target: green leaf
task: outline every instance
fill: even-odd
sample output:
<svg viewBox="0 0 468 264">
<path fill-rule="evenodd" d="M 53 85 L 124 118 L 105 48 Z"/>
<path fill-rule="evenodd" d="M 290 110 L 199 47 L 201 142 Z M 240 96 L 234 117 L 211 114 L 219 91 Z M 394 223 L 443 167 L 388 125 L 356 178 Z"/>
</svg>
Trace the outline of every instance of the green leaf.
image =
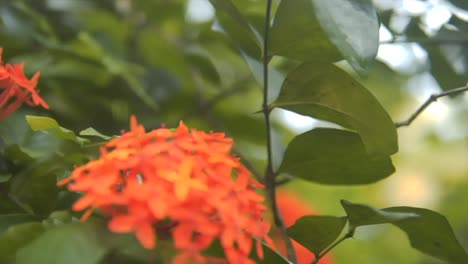
<svg viewBox="0 0 468 264">
<path fill-rule="evenodd" d="M 356 130 L 361 137 L 369 154 L 376 155 L 390 155 L 398 151 L 398 146 L 396 129 L 389 115 L 375 97 L 361 84 L 335 65 L 329 65 L 306 63 L 289 73 L 281 89 L 280 95 L 272 105 L 304 115 L 336 123 L 342 126 Z"/>
<path fill-rule="evenodd" d="M 355 204 L 348 201 L 342 200 L 342 205 L 348 215 L 350 223 L 354 227 L 366 225 L 389 223 L 394 225 L 406 233 L 410 241 L 412 247 L 424 253 L 451 263 L 468 263 L 468 255 L 458 241 L 447 219 L 442 215 L 429 209 L 409 207 L 393 207 L 382 209 L 376 209 L 366 205 L 360 204 Z"/>
<path fill-rule="evenodd" d="M 260 264 L 292 264 L 287 259 L 278 252 L 269 247 L 268 245 L 262 242 L 262 245 L 264 254 L 264 258 L 262 259 L 258 258 L 258 257 L 255 250 L 252 250 L 250 257 L 257 263 Z"/>
<path fill-rule="evenodd" d="M 100 242 L 100 231 L 96 226 L 89 224 L 78 223 L 76 224 L 63 225 L 49 230 L 44 233 L 38 238 L 26 246 L 20 249 L 17 253 L 17 264 L 45 264 L 56 263 L 79 264 L 92 264 L 99 263 L 99 260 L 108 252 L 108 247 Z"/>
<path fill-rule="evenodd" d="M 338 49 L 334 46 L 326 33 L 320 24 L 314 10 L 311 0 L 290 0 L 286 1 L 281 1 L 276 13 L 271 31 L 270 43 L 270 53 L 274 55 L 279 55 L 298 60 L 303 61 L 335 62 L 344 59 Z"/>
<path fill-rule="evenodd" d="M 4 259 L 9 259 L 13 258 L 17 250 L 31 241 L 40 235 L 44 230 L 44 226 L 40 223 L 20 223 L 22 224 L 13 225 L 0 235 L 0 261 Z"/>
<path fill-rule="evenodd" d="M 279 170 L 280 173 L 287 173 L 306 180 L 319 183 L 338 185 L 367 184 L 375 182 L 388 176 L 395 171 L 390 158 L 385 156 L 372 156 L 367 153 L 359 136 L 355 133 L 349 131 L 327 128 L 318 128 L 297 136 L 289 143 L 282 163 Z"/>
<path fill-rule="evenodd" d="M 281 2 L 276 14 L 271 34 L 271 52 L 303 61 L 319 61 L 334 62 L 341 58 L 340 53 L 357 71 L 363 71 L 376 58 L 379 42 L 379 24 L 376 12 L 370 0 L 358 0 L 354 1 L 344 0 L 289 0 Z"/>
<path fill-rule="evenodd" d="M 26 222 L 30 222 L 37 221 L 41 220 L 41 218 L 35 215 L 27 214 L 8 214 L 6 215 L 0 215 L 0 234 L 4 232 L 10 227 L 14 225 Z"/>
<path fill-rule="evenodd" d="M 449 2 L 450 2 L 456 6 L 466 10 L 468 10 L 468 2 L 465 0 L 449 0 Z"/>
<path fill-rule="evenodd" d="M 63 173 L 64 169 L 57 158 L 54 157 L 49 160 L 44 162 L 35 162 L 18 172 L 10 181 L 9 197 L 17 203 L 22 206 L 25 211 L 42 215 L 47 215 L 54 208 L 59 190 L 56 185 L 57 174 Z"/>
<path fill-rule="evenodd" d="M 336 240 L 341 233 L 347 221 L 347 217 L 323 216 L 308 215 L 310 216 L 304 216 L 298 219 L 293 226 L 288 228 L 288 233 L 290 237 L 314 253 L 316 256 Z"/>
<path fill-rule="evenodd" d="M 69 140 L 73 141 L 81 145 L 85 143 L 89 142 L 89 140 L 81 137 L 77 137 L 74 132 L 68 129 L 62 127 L 58 124 L 56 120 L 48 117 L 27 115 L 26 120 L 30 127 L 34 131 L 38 131 L 49 130 L 53 132 L 55 136 L 62 139 Z"/>
<path fill-rule="evenodd" d="M 4 183 L 9 181 L 12 176 L 12 174 L 0 174 L 0 183 Z"/>
<path fill-rule="evenodd" d="M 111 136 L 108 136 L 101 133 L 94 129 L 95 128 L 90 127 L 86 129 L 79 132 L 79 135 L 82 136 L 93 136 L 101 138 L 105 140 L 108 140 L 112 138 Z"/>
<path fill-rule="evenodd" d="M 414 217 L 418 217 L 418 215 L 414 213 L 395 213 L 397 212 L 390 213 L 383 209 L 382 210 L 373 208 L 367 205 L 361 204 L 356 204 L 345 200 L 341 200 L 341 203 L 347 214 L 351 228 L 368 225 L 372 225 L 388 223 L 393 223 L 400 220 Z"/>
<path fill-rule="evenodd" d="M 261 58 L 262 37 L 236 7 L 231 0 L 209 0 L 215 8 L 217 12 L 217 17 L 222 27 L 232 41 L 236 42 L 239 47 L 250 55 L 256 58 Z"/>
</svg>

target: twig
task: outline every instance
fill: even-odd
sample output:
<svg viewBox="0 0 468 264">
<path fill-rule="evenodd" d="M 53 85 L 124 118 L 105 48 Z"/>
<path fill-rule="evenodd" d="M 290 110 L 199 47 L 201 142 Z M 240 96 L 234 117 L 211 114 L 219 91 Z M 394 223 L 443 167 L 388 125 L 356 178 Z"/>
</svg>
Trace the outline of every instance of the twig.
<svg viewBox="0 0 468 264">
<path fill-rule="evenodd" d="M 397 128 L 405 126 L 409 126 L 429 105 L 434 102 L 438 99 L 445 96 L 454 95 L 468 91 L 468 85 L 466 86 L 453 89 L 437 94 L 433 94 L 405 121 L 394 123 Z"/>
<path fill-rule="evenodd" d="M 468 39 L 446 39 L 436 38 L 412 39 L 408 39 L 392 38 L 394 39 L 384 41 L 380 41 L 379 44 L 396 44 L 413 43 L 417 43 L 425 45 L 444 45 L 448 44 L 455 45 L 464 45 L 468 44 Z"/>
<path fill-rule="evenodd" d="M 269 37 L 271 18 L 271 12 L 272 0 L 267 0 L 265 18 L 265 27 L 263 47 L 263 77 L 264 81 L 262 109 L 265 121 L 267 146 L 267 165 L 265 173 L 265 177 L 266 192 L 269 202 L 270 202 L 275 225 L 278 229 L 284 242 L 286 249 L 288 259 L 294 264 L 298 263 L 297 262 L 296 254 L 292 242 L 287 233 L 287 230 L 278 207 L 276 199 L 276 188 L 275 179 L 277 175 L 273 170 L 272 161 L 272 143 L 270 115 L 271 111 L 272 110 L 268 104 L 268 65 L 270 60 L 269 53 Z"/>
<path fill-rule="evenodd" d="M 324 256 L 334 248 L 340 244 L 344 241 L 349 238 L 352 238 L 354 234 L 354 230 L 356 229 L 350 229 L 343 237 L 336 241 L 322 252 L 316 256 L 316 257 L 312 263 L 310 264 L 317 264 L 323 256 Z"/>
</svg>

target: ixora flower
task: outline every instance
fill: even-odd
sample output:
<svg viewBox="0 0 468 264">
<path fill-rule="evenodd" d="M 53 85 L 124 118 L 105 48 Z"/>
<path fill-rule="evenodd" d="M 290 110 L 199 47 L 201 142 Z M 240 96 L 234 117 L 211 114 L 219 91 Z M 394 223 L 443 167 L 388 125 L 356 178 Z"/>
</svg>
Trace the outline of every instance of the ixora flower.
<svg viewBox="0 0 468 264">
<path fill-rule="evenodd" d="M 24 74 L 24 63 L 18 64 L 3 64 L 2 57 L 3 48 L 0 48 L 0 121 L 6 118 L 24 103 L 25 103 L 31 106 L 41 106 L 48 110 L 50 108 L 45 101 L 40 97 L 37 90 L 35 89 L 41 72 L 36 72 L 30 81 Z"/>
<path fill-rule="evenodd" d="M 229 263 L 255 263 L 248 257 L 255 238 L 259 257 L 263 257 L 261 241 L 271 242 L 267 235 L 270 227 L 269 223 L 263 220 L 263 214 L 266 208 L 262 203 L 264 199 L 255 189 L 264 187 L 251 177 L 250 172 L 240 163 L 239 159 L 230 155 L 233 142 L 222 133 L 208 133 L 194 129 L 190 130 L 181 122 L 176 130 L 161 128 L 146 132 L 144 127 L 136 122 L 136 118 L 131 116 L 131 130 L 112 140 L 102 147 L 100 158 L 74 169 L 69 177 L 59 182 L 58 186 L 68 184 L 68 190 L 84 193 L 82 197 L 73 205 L 73 210 L 80 211 L 87 209 L 82 218 L 84 221 L 96 208 L 109 218 L 108 227 L 111 231 L 119 233 L 133 232 L 144 248 L 151 249 L 155 247 L 158 233 L 170 234 L 178 251 L 173 263 L 197 262 L 203 260 L 202 251 L 208 248 L 214 240 L 219 239 Z"/>
</svg>

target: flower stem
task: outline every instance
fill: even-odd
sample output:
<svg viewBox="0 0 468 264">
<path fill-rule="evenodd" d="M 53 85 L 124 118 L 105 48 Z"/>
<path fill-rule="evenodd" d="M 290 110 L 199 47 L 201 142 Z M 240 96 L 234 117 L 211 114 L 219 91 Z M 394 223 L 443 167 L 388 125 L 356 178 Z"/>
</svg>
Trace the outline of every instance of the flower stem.
<svg viewBox="0 0 468 264">
<path fill-rule="evenodd" d="M 272 161 L 272 156 L 271 127 L 270 114 L 272 109 L 268 104 L 268 65 L 271 58 L 268 53 L 269 47 L 269 37 L 272 0 L 267 0 L 265 19 L 265 30 L 263 48 L 263 77 L 264 85 L 262 109 L 263 114 L 264 114 L 266 130 L 267 150 L 267 164 L 265 176 L 266 193 L 270 202 L 275 225 L 279 231 L 286 247 L 287 257 L 293 264 L 297 263 L 296 255 L 293 247 L 292 242 L 287 233 L 287 230 L 276 202 L 276 186 L 275 182 L 276 174 L 273 170 Z"/>
</svg>

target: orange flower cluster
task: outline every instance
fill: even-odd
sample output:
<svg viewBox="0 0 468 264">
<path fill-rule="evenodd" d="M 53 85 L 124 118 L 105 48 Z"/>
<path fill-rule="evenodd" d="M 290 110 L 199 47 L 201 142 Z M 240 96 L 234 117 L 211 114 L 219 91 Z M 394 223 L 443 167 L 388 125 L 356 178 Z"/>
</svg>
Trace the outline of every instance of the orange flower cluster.
<svg viewBox="0 0 468 264">
<path fill-rule="evenodd" d="M 277 192 L 277 203 L 281 213 L 282 213 L 284 222 L 287 227 L 291 226 L 301 217 L 307 215 L 312 215 L 316 214 L 315 210 L 311 206 L 302 199 L 293 193 L 286 191 L 282 190 Z M 297 256 L 298 264 L 307 264 L 312 263 L 315 258 L 314 254 L 307 249 L 296 241 L 292 240 L 293 246 L 295 250 Z M 319 264 L 332 264 L 334 263 L 332 259 L 328 253 L 319 262 Z M 287 253 L 283 244 L 280 249 L 283 254 Z M 280 240 L 278 233 L 278 240 Z"/>
<path fill-rule="evenodd" d="M 268 222 L 263 221 L 263 214 L 266 208 L 262 203 L 264 199 L 255 189 L 264 187 L 253 179 L 250 173 L 236 158 L 231 156 L 232 140 L 221 133 L 207 133 L 188 128 L 181 122 L 177 129 L 158 128 L 149 132 L 132 117 L 131 122 L 131 131 L 124 133 L 121 137 L 113 139 L 101 148 L 101 157 L 75 169 L 69 177 L 59 182 L 58 186 L 69 183 L 68 190 L 85 193 L 72 207 L 77 211 L 87 209 L 82 219 L 86 219 L 95 209 L 99 209 L 110 218 L 107 228 L 116 233 L 134 232 L 141 244 L 148 249 L 155 248 L 157 232 L 171 233 L 175 248 L 181 253 L 174 259 L 174 263 L 198 262 L 204 259 L 201 255 L 203 250 L 207 249 L 215 239 L 219 239 L 229 263 L 254 263 L 249 257 L 255 237 L 259 258 L 263 256 L 261 241 L 271 242 L 267 235 L 270 227 Z"/>
<path fill-rule="evenodd" d="M 45 101 L 40 97 L 37 90 L 35 89 L 41 72 L 37 72 L 30 81 L 24 74 L 24 63 L 11 65 L 7 64 L 3 65 L 2 56 L 3 49 L 0 47 L 0 121 L 6 118 L 24 103 L 25 103 L 31 106 L 36 106 L 40 105 L 46 109 L 50 109 Z"/>
</svg>

